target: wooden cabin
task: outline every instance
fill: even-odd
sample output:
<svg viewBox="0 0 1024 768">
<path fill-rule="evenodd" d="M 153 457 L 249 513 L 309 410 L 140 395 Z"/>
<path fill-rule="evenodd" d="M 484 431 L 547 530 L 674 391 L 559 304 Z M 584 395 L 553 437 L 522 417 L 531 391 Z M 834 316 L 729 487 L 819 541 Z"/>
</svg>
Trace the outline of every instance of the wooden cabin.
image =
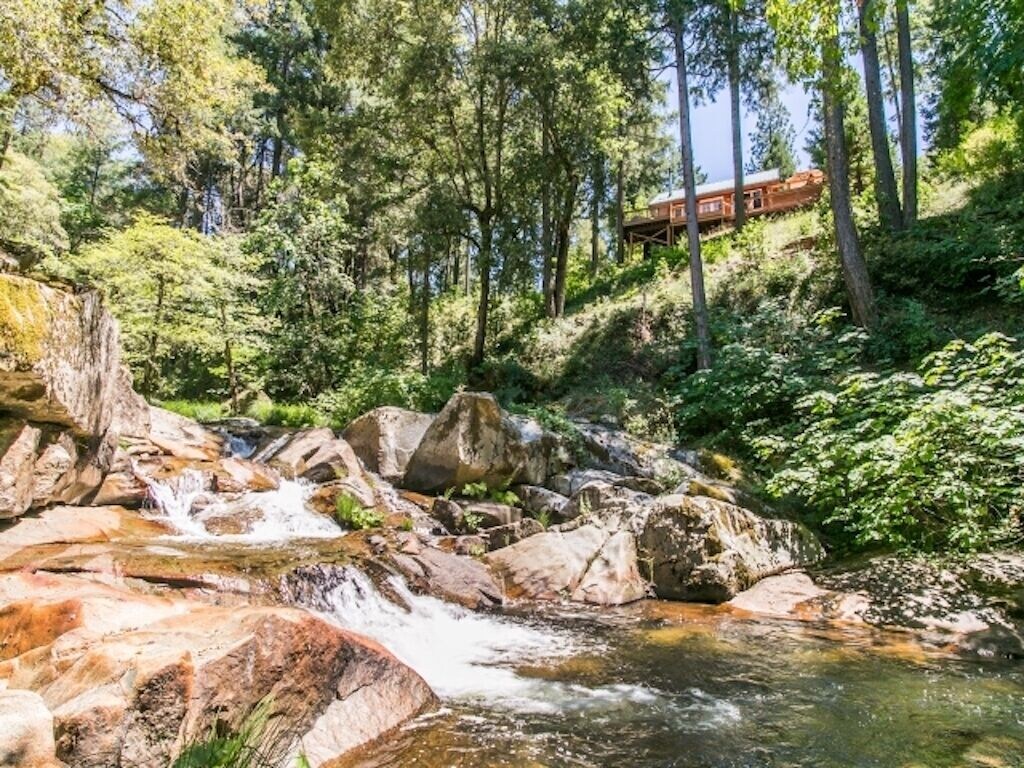
<svg viewBox="0 0 1024 768">
<path fill-rule="evenodd" d="M 748 217 L 794 210 L 817 201 L 821 194 L 825 183 L 824 174 L 818 170 L 810 170 L 797 173 L 783 181 L 777 169 L 747 175 L 744 179 L 744 203 Z M 648 208 L 628 215 L 624 224 L 622 235 L 628 247 L 642 243 L 646 250 L 652 244 L 669 246 L 686 237 L 686 214 L 685 191 L 681 189 L 659 195 L 650 201 Z M 710 229 L 735 220 L 734 180 L 729 180 L 700 185 L 696 189 L 699 224 L 702 229 Z"/>
</svg>

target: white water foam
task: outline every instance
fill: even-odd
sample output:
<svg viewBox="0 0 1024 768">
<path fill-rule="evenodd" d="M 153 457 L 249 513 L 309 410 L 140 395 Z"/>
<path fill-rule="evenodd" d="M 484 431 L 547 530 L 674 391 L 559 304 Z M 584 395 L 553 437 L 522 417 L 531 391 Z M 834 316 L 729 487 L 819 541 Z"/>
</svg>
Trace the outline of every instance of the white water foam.
<svg viewBox="0 0 1024 768">
<path fill-rule="evenodd" d="M 432 597 L 413 594 L 401 578 L 392 576 L 389 585 L 409 607 L 408 611 L 383 597 L 367 576 L 353 568 L 347 568 L 347 577 L 324 596 L 331 609 L 328 616 L 344 627 L 376 639 L 409 666 L 416 670 L 443 699 L 477 703 L 491 708 L 538 714 L 615 709 L 625 706 L 663 704 L 664 693 L 646 686 L 623 683 L 591 687 L 518 674 L 515 666 L 540 665 L 586 652 L 600 652 L 601 647 L 564 629 L 542 629 L 503 617 L 473 612 Z"/>
<path fill-rule="evenodd" d="M 196 470 L 188 469 L 173 478 L 162 481 L 149 481 L 150 495 L 159 513 L 156 517 L 170 524 L 178 533 L 174 538 L 190 540 L 217 541 L 258 545 L 274 545 L 291 539 L 314 538 L 333 538 L 343 535 L 341 528 L 332 520 L 311 510 L 307 503 L 314 486 L 302 481 L 282 480 L 278 489 L 264 492 L 248 492 L 235 499 L 227 500 L 208 493 L 206 476 Z M 209 528 L 215 520 L 230 520 L 234 518 L 244 518 L 247 530 L 242 533 L 215 533 Z M 208 495 L 212 498 L 209 504 L 196 509 L 196 502 Z"/>
</svg>

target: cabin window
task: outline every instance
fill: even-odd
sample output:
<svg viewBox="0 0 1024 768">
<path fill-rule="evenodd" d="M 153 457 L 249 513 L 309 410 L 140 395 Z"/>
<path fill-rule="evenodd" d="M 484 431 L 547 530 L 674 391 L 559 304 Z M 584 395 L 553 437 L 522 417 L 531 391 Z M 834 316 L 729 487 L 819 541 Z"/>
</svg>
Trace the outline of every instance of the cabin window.
<svg viewBox="0 0 1024 768">
<path fill-rule="evenodd" d="M 685 217 L 685 207 L 683 204 L 679 204 L 672 207 L 671 217 L 674 219 L 681 219 Z"/>
<path fill-rule="evenodd" d="M 723 208 L 723 201 L 720 197 L 712 200 L 703 201 L 699 203 L 699 213 L 700 215 L 720 213 Z"/>
<path fill-rule="evenodd" d="M 756 189 L 745 193 L 746 205 L 747 209 L 752 211 L 761 210 L 764 206 L 764 197 L 762 189 Z"/>
</svg>

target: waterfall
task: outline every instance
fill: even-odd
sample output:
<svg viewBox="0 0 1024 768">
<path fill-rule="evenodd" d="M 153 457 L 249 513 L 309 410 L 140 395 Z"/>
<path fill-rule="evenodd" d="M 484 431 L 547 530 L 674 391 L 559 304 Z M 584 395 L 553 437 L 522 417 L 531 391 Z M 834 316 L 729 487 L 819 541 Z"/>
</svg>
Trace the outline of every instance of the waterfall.
<svg viewBox="0 0 1024 768">
<path fill-rule="evenodd" d="M 602 650 L 600 643 L 567 630 L 565 626 L 544 626 L 507 616 L 473 612 L 463 607 L 412 592 L 400 576 L 388 576 L 386 586 L 406 608 L 388 599 L 363 572 L 353 567 L 319 567 L 294 571 L 282 586 L 286 599 L 317 611 L 342 627 L 376 639 L 403 662 L 417 671 L 443 700 L 521 713 L 551 714 L 568 711 L 608 710 L 619 707 L 659 703 L 663 694 L 646 686 L 623 683 L 591 687 L 521 674 L 518 667 L 551 665 L 575 655 Z"/>
<path fill-rule="evenodd" d="M 307 503 L 314 486 L 304 481 L 282 480 L 278 489 L 264 492 L 249 492 L 233 498 L 226 498 L 208 491 L 208 479 L 203 473 L 193 469 L 187 469 L 175 477 L 165 480 L 148 480 L 150 495 L 157 512 L 154 517 L 167 523 L 175 529 L 179 538 L 265 545 L 275 545 L 291 539 L 332 538 L 343 535 L 341 528 L 331 519 L 310 509 Z M 218 533 L 215 523 L 232 522 L 241 529 L 237 532 Z"/>
</svg>

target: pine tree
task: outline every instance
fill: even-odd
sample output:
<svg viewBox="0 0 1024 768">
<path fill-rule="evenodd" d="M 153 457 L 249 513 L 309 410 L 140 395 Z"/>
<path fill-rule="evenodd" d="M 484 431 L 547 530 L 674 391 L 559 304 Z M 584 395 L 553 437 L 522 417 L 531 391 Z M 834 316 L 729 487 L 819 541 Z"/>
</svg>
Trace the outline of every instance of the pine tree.
<svg viewBox="0 0 1024 768">
<path fill-rule="evenodd" d="M 794 143 L 796 134 L 791 122 L 790 114 L 775 89 L 771 89 L 764 97 L 758 111 L 758 117 L 755 131 L 752 137 L 748 171 L 755 172 L 766 169 L 778 168 L 782 177 L 786 179 L 796 171 L 796 161 Z"/>
</svg>

